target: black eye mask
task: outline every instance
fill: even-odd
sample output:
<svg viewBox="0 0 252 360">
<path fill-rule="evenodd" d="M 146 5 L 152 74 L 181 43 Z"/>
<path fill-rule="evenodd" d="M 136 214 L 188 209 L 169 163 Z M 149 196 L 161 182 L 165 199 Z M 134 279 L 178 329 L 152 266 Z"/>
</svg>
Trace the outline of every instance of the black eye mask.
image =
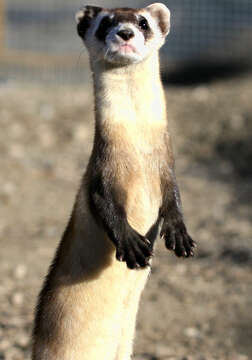
<svg viewBox="0 0 252 360">
<path fill-rule="evenodd" d="M 145 40 L 148 40 L 153 34 L 153 33 L 150 27 L 146 18 L 142 16 L 139 16 L 139 17 L 134 14 L 130 12 L 122 12 L 115 14 L 112 19 L 110 16 L 106 16 L 102 19 L 100 24 L 97 30 L 95 35 L 98 40 L 105 42 L 106 37 L 111 27 L 116 26 L 120 23 L 124 23 L 127 22 L 135 25 L 143 33 Z"/>
<path fill-rule="evenodd" d="M 101 21 L 101 22 L 97 30 L 95 35 L 98 40 L 105 42 L 106 37 L 108 33 L 111 28 L 111 27 L 116 25 L 116 23 L 114 19 L 108 16 L 105 16 Z"/>
</svg>

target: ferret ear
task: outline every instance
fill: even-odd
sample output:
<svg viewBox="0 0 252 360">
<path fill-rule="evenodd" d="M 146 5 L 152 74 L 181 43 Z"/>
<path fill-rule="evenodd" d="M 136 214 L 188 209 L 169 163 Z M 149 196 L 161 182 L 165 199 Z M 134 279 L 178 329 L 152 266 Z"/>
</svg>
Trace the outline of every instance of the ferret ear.
<svg viewBox="0 0 252 360">
<path fill-rule="evenodd" d="M 86 32 L 90 26 L 92 21 L 98 14 L 102 9 L 101 7 L 93 6 L 85 6 L 76 13 L 75 17 L 77 24 L 77 31 L 79 35 L 82 39 L 84 39 Z"/>
<path fill-rule="evenodd" d="M 167 36 L 170 30 L 170 10 L 162 3 L 154 3 L 146 7 L 147 11 L 151 12 L 150 13 L 156 20 L 164 37 Z"/>
</svg>

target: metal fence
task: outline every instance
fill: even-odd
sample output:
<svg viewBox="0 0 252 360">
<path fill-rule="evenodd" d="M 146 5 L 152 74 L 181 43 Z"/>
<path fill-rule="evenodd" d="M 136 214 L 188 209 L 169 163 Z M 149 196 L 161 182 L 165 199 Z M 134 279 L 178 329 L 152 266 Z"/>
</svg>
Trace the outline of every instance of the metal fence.
<svg viewBox="0 0 252 360">
<path fill-rule="evenodd" d="M 34 79 L 58 81 L 76 81 L 83 80 L 81 74 L 85 73 L 87 62 L 85 51 L 79 61 L 82 45 L 76 34 L 74 14 L 81 5 L 80 0 L 71 0 L 71 3 L 61 0 L 9 0 L 0 0 L 0 81 L 6 81 L 10 79 Z M 252 0 L 170 0 L 165 2 L 172 12 L 172 30 L 168 40 L 162 52 L 162 56 L 167 64 L 178 64 L 197 61 L 252 61 Z M 109 1 L 96 0 L 96 4 L 106 7 L 127 6 L 145 6 L 150 2 L 128 0 L 126 5 L 122 0 L 114 1 Z"/>
</svg>

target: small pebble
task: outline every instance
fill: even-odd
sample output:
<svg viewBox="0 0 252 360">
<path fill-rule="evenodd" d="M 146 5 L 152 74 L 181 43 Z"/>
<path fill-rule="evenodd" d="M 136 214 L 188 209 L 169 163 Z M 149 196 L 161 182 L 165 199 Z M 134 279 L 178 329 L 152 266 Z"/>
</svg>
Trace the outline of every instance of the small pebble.
<svg viewBox="0 0 252 360">
<path fill-rule="evenodd" d="M 186 328 L 184 331 L 185 335 L 191 338 L 199 338 L 200 336 L 200 331 L 198 329 L 194 328 L 189 327 L 191 328 Z"/>
<path fill-rule="evenodd" d="M 23 264 L 19 264 L 14 271 L 14 277 L 17 279 L 22 279 L 26 276 L 27 272 L 27 267 Z"/>
<path fill-rule="evenodd" d="M 8 183 L 3 184 L 2 189 L 2 193 L 4 193 L 4 194 L 9 196 L 13 195 L 13 194 L 16 190 L 17 188 L 15 184 L 10 182 L 6 182 Z"/>
<path fill-rule="evenodd" d="M 50 129 L 44 126 L 45 127 L 41 127 L 39 136 L 40 140 L 42 146 L 48 148 L 52 147 L 55 143 L 56 142 L 56 138 L 55 136 Z"/>
<path fill-rule="evenodd" d="M 90 133 L 88 127 L 85 125 L 81 124 L 75 127 L 73 135 L 75 140 L 80 141 L 80 142 L 87 141 L 90 136 Z"/>
<path fill-rule="evenodd" d="M 25 154 L 24 147 L 22 145 L 16 144 L 12 144 L 9 149 L 9 152 L 10 156 L 16 159 L 20 159 L 24 158 Z"/>
<path fill-rule="evenodd" d="M 206 102 L 208 100 L 209 96 L 209 89 L 207 87 L 201 86 L 199 87 L 198 87 L 194 90 L 192 94 L 194 99 L 197 101 L 202 102 Z"/>
<path fill-rule="evenodd" d="M 174 351 L 169 347 L 163 344 L 157 344 L 157 346 L 155 346 L 155 356 L 156 354 L 158 358 L 162 358 L 166 356 L 170 356 L 174 355 Z"/>
<path fill-rule="evenodd" d="M 176 267 L 176 271 L 178 274 L 182 274 L 181 275 L 186 273 L 187 267 L 185 264 L 177 264 Z"/>
<path fill-rule="evenodd" d="M 23 333 L 22 333 L 18 335 L 16 339 L 16 342 L 18 346 L 23 347 L 27 347 L 29 343 L 30 339 L 28 335 Z"/>
<path fill-rule="evenodd" d="M 18 306 L 22 305 L 22 304 L 24 300 L 24 295 L 21 293 L 19 292 L 17 292 L 13 294 L 11 298 L 11 303 L 14 305 Z"/>
</svg>

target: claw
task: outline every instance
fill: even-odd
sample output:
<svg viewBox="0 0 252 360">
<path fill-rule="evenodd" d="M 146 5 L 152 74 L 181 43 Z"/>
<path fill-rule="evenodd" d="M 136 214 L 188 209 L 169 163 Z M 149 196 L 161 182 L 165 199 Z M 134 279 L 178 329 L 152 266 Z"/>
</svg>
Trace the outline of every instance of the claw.
<svg viewBox="0 0 252 360">
<path fill-rule="evenodd" d="M 151 247 L 151 243 L 150 240 L 142 236 L 136 232 L 132 229 L 126 234 L 125 238 L 120 241 L 117 248 L 116 258 L 120 261 L 125 261 L 128 268 L 133 269 L 146 268 L 144 267 L 150 266 L 149 260 L 153 254 Z"/>
<path fill-rule="evenodd" d="M 123 254 L 117 253 L 116 255 L 116 259 L 121 262 L 123 261 Z"/>
<path fill-rule="evenodd" d="M 194 251 L 193 249 L 197 247 L 197 243 L 193 241 L 187 232 L 186 228 L 183 222 L 184 221 L 177 222 L 179 221 L 174 221 L 173 223 L 169 222 L 169 226 L 163 226 L 160 233 L 161 238 L 165 241 L 165 244 L 168 250 L 173 250 L 178 257 L 182 257 L 189 258 L 190 256 L 194 257 Z"/>
<path fill-rule="evenodd" d="M 149 239 L 145 238 L 144 237 L 145 242 L 149 245 L 151 245 L 151 243 Z"/>
</svg>

